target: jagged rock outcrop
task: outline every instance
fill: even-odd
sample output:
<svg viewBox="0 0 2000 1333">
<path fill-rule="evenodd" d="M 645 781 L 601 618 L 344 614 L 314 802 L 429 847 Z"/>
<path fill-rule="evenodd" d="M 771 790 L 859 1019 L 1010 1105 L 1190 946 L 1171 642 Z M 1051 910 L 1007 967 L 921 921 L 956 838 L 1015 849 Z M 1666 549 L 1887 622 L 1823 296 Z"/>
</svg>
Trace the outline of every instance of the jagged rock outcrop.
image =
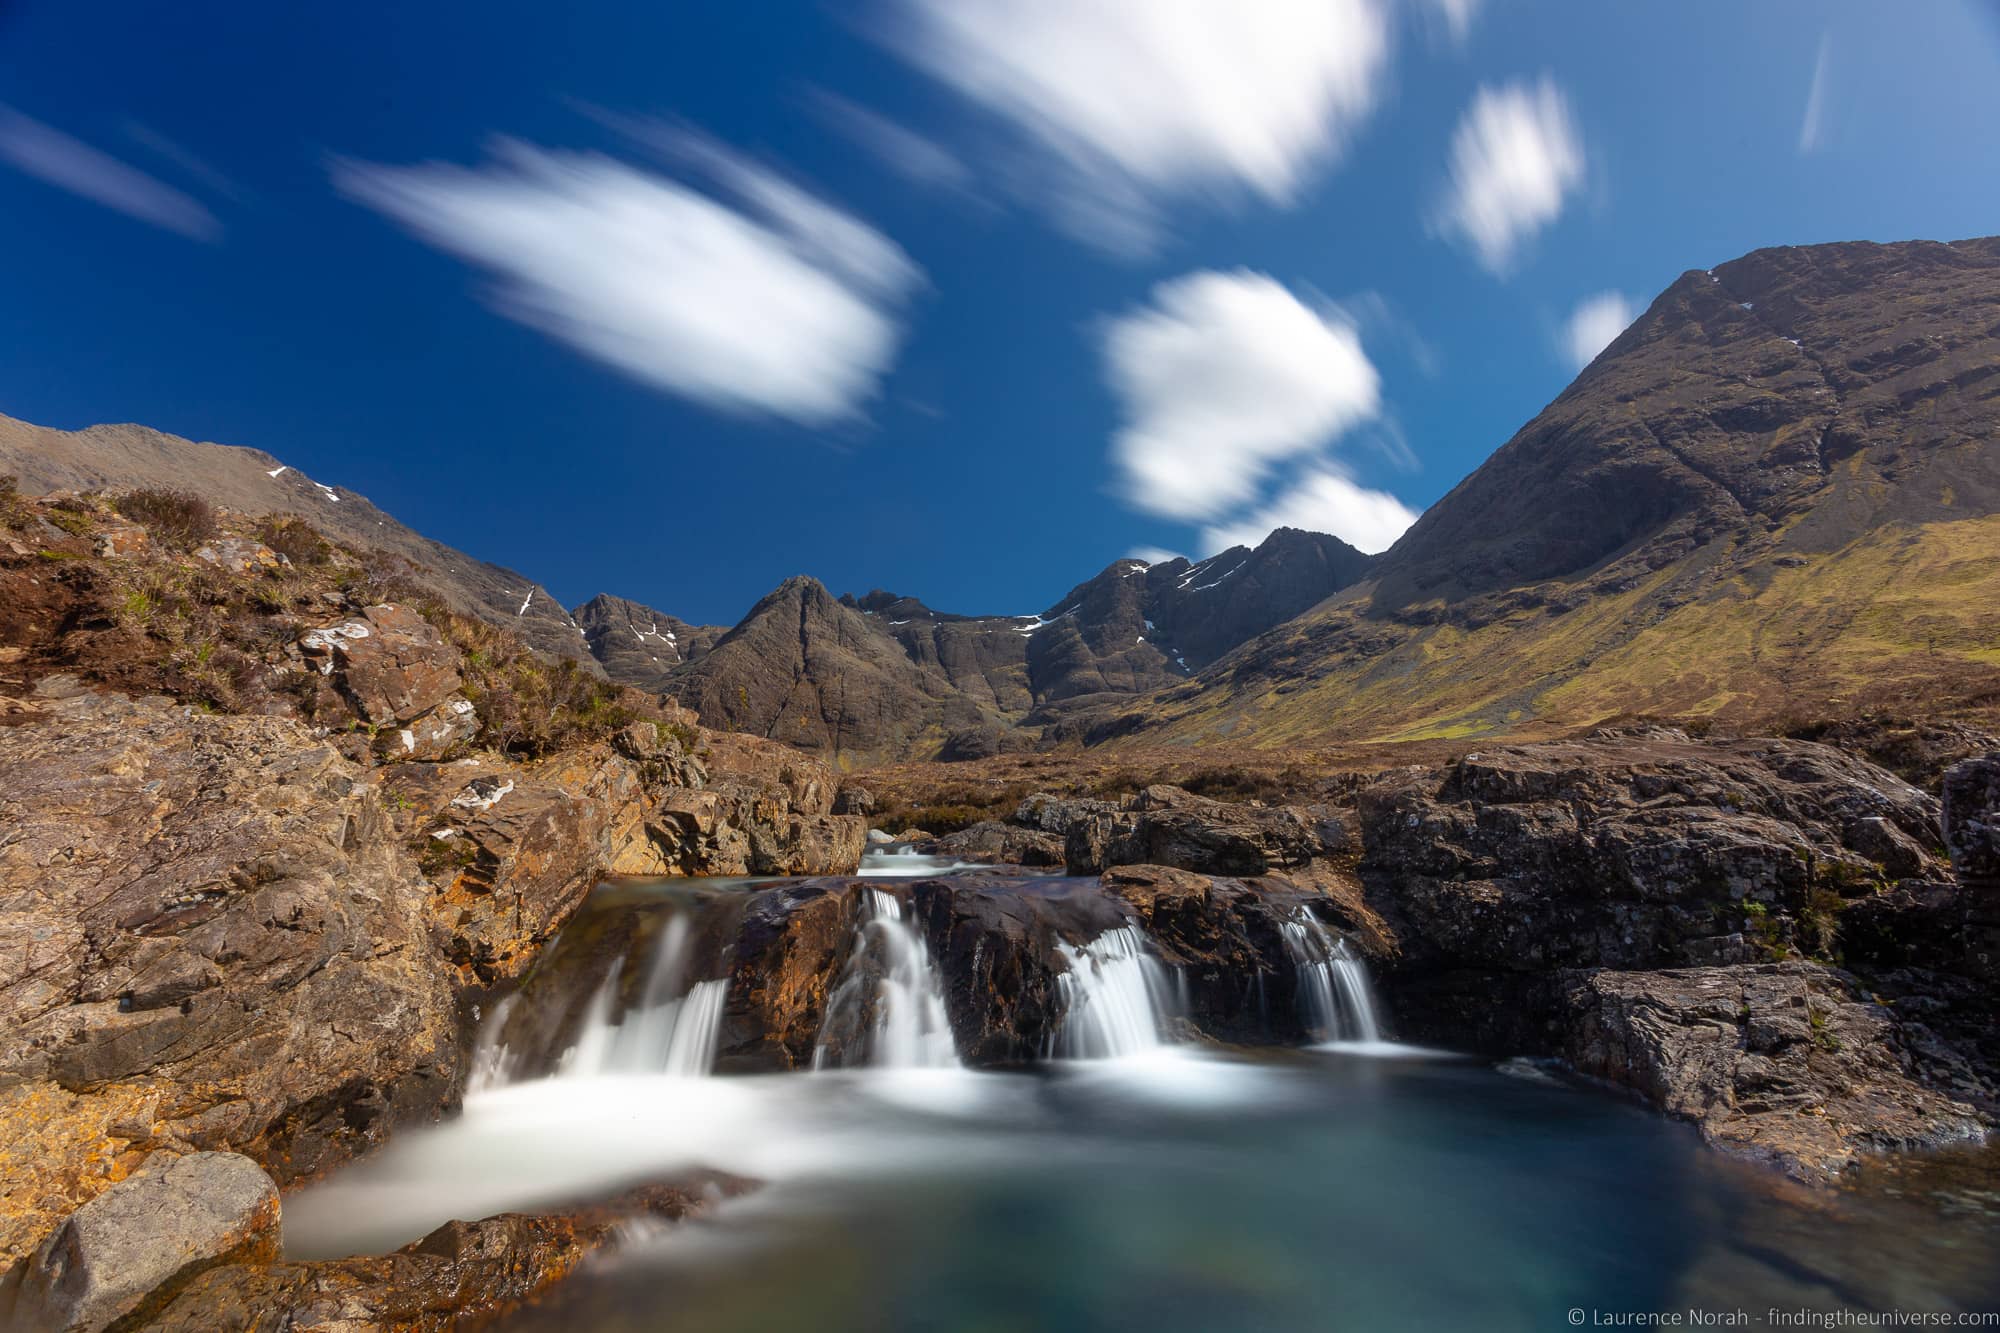
<svg viewBox="0 0 2000 1333">
<path fill-rule="evenodd" d="M 0 1264 L 24 1253 L 56 1222 L 159 1148 L 244 1150 L 283 1180 L 310 1174 L 376 1140 L 394 1117 L 438 1105 L 450 1091 L 458 1029 L 448 969 L 432 946 L 427 888 L 359 769 L 291 720 L 208 715 L 167 703 L 85 693 L 49 704 L 33 723 L 0 730 L 0 1010 L 0 1115 L 24 1130 L 0 1146 Z"/>
<path fill-rule="evenodd" d="M 1679 278 L 1548 407 L 1426 514 L 1345 593 L 1230 652 L 1199 678 L 1098 724 L 1094 737 L 1292 742 L 1499 735 L 1533 725 L 1589 726 L 1621 714 L 1700 717 L 1743 728 L 1845 721 L 1867 711 L 1925 721 L 1992 719 L 2000 669 L 1986 659 L 2000 602 L 2000 465 L 2000 237 L 1953 242 L 1851 243 L 1770 249 Z"/>
<path fill-rule="evenodd" d="M 1935 848 L 1939 803 L 1869 763 L 1824 746 L 1788 741 L 1699 742 L 1671 729 L 1643 729 L 1573 741 L 1481 751 L 1443 769 L 1392 772 L 1360 792 L 1357 819 L 1365 850 L 1359 869 L 1369 903 L 1394 936 L 1383 984 L 1405 1037 L 1488 1050 L 1562 1055 L 1587 1072 L 1635 1088 L 1668 1113 L 1695 1121 L 1716 1145 L 1766 1158 L 1806 1179 L 1825 1179 L 1874 1149 L 1952 1142 L 1978 1130 L 2000 1107 L 1975 1015 L 1991 1010 L 1949 944 L 1958 891 Z M 1885 959 L 1861 978 L 1823 961 L 1846 952 Z"/>
<path fill-rule="evenodd" d="M 936 757 L 959 762 L 1031 747 L 1039 729 L 1062 731 L 1069 713 L 1173 683 L 1246 638 L 1311 606 L 1363 575 L 1369 558 L 1331 536 L 1281 528 L 1254 550 L 1238 546 L 1193 566 L 1181 558 L 1153 566 L 1131 559 L 1115 562 L 1037 616 L 968 616 L 936 612 L 917 599 L 883 591 L 835 599 L 811 578 L 792 578 L 761 601 L 702 658 L 659 677 L 652 667 L 616 667 L 603 656 L 614 677 L 666 690 L 715 726 L 758 734 L 859 762 L 882 758 Z M 625 655 L 633 649 L 615 631 L 607 641 Z"/>
<path fill-rule="evenodd" d="M 1092 815 L 1071 823 L 1066 832 L 1065 859 L 1072 874 L 1092 874 L 1119 865 L 1160 865 L 1217 875 L 1253 876 L 1290 867 L 1302 867 L 1325 851 L 1314 821 L 1300 810 L 1210 800 L 1170 786 L 1157 785 L 1144 789 L 1115 812 Z"/>
<path fill-rule="evenodd" d="M 600 594 L 569 612 L 585 638 L 589 650 L 611 679 L 655 692 L 669 688 L 674 668 L 699 658 L 727 629 L 722 626 L 696 626 L 636 602 L 606 594 Z"/>
</svg>

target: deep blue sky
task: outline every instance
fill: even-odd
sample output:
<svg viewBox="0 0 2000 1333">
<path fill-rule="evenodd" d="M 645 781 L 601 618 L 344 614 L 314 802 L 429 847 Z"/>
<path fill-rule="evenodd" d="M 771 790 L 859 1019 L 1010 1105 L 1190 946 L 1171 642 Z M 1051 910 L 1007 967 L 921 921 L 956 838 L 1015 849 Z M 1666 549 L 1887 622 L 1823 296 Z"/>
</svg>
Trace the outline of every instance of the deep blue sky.
<svg viewBox="0 0 2000 1333">
<path fill-rule="evenodd" d="M 1642 305 L 1679 273 L 1771 244 L 1975 236 L 2000 230 L 2000 48 L 1992 8 L 1959 3 L 1578 4 L 1499 0 L 1477 7 L 1461 40 L 1425 5 L 1388 13 L 1389 50 L 1343 154 L 1313 158 L 1290 197 L 1159 190 L 1149 253 L 1080 238 L 1042 205 L 1060 182 L 1022 136 L 898 52 L 894 11 L 807 4 L 96 5 L 35 0 L 0 7 L 0 103 L 17 142 L 47 129 L 145 173 L 195 213 L 136 218 L 0 160 L 0 412 L 63 428 L 131 420 L 199 439 L 261 446 L 320 480 L 355 488 L 423 532 L 532 574 L 571 604 L 608 589 L 697 621 L 731 622 L 783 576 L 812 572 L 838 591 L 888 587 L 954 610 L 1029 613 L 1109 561 L 1143 546 L 1202 554 L 1201 522 L 1141 508 L 1111 458 L 1121 403 L 1105 380 L 1105 322 L 1153 300 L 1156 286 L 1200 270 L 1266 273 L 1311 307 L 1346 310 L 1381 384 L 1373 417 L 1279 461 L 1251 501 L 1205 521 L 1227 527 L 1317 466 L 1420 510 L 1450 488 L 1561 389 L 1574 372 L 1562 331 L 1578 302 L 1607 291 Z M 627 373 L 493 309 L 491 276 L 334 187 L 331 163 L 481 165 L 497 134 L 551 150 L 598 150 L 639 171 L 716 190 L 618 130 L 619 118 L 659 118 L 790 179 L 900 247 L 922 278 L 882 301 L 901 341 L 849 416 L 829 422 L 723 411 Z M 1526 233 L 1503 274 L 1437 218 L 1450 189 L 1452 136 L 1479 89 L 1553 87 L 1584 155 L 1555 219 Z M 963 180 L 929 187 L 890 169 L 826 112 L 826 93 L 925 135 L 961 165 Z M 1818 69 L 1819 123 L 1801 135 Z"/>
</svg>

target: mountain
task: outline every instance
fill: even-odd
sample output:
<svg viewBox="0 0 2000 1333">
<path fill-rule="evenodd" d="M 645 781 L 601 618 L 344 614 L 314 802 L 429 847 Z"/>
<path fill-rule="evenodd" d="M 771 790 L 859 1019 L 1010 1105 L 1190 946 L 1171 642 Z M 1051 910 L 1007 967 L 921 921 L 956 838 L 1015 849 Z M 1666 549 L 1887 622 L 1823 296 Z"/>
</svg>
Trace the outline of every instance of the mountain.
<svg viewBox="0 0 2000 1333">
<path fill-rule="evenodd" d="M 1356 584 L 1308 613 L 1248 641 L 1194 678 L 1096 723 L 1093 736 L 1258 743 L 1411 739 L 1565 730 L 1637 713 L 1755 726 L 1883 710 L 1909 714 L 2000 705 L 2000 238 L 1956 242 L 1852 243 L 1764 250 L 1678 279 L 1544 411 L 1414 525 Z"/>
<path fill-rule="evenodd" d="M 665 690 L 674 668 L 699 657 L 727 630 L 718 626 L 696 626 L 636 602 L 601 593 L 569 613 L 583 634 L 589 652 L 613 680 L 656 692 Z"/>
<path fill-rule="evenodd" d="M 975 756 L 1071 734 L 1067 720 L 1179 681 L 1245 639 L 1317 603 L 1364 574 L 1370 559 L 1335 537 L 1286 529 L 1275 532 L 1255 549 L 1238 546 L 1194 565 L 1181 558 L 1153 565 L 1134 559 L 1117 561 L 1037 615 L 1004 618 L 936 612 L 917 599 L 885 591 L 836 598 L 810 577 L 791 578 L 697 659 L 667 671 L 661 687 L 715 726 L 760 734 L 853 760 Z M 643 684 L 624 667 L 602 658 L 614 678 Z"/>
<path fill-rule="evenodd" d="M 255 516 L 296 513 L 327 535 L 360 548 L 380 550 L 423 567 L 423 580 L 460 611 L 511 629 L 538 651 L 592 661 L 582 631 L 547 589 L 511 569 L 477 559 L 409 529 L 353 491 L 317 482 L 262 450 L 192 441 L 134 424 L 100 425 L 73 432 L 38 426 L 0 415 L 0 475 L 15 475 L 24 492 L 156 487 L 195 492 L 217 505 Z"/>
</svg>

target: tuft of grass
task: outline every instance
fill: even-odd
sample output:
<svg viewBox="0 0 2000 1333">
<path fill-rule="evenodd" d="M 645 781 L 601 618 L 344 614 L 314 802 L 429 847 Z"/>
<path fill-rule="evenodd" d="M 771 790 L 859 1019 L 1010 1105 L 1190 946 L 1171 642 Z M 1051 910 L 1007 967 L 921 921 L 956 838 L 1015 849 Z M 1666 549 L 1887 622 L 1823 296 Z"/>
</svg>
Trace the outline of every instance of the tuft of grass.
<svg viewBox="0 0 2000 1333">
<path fill-rule="evenodd" d="M 213 537 L 218 530 L 215 512 L 206 500 L 189 492 L 160 488 L 145 488 L 125 494 L 114 503 L 119 513 L 146 528 L 155 540 L 174 550 L 189 551 Z"/>
</svg>

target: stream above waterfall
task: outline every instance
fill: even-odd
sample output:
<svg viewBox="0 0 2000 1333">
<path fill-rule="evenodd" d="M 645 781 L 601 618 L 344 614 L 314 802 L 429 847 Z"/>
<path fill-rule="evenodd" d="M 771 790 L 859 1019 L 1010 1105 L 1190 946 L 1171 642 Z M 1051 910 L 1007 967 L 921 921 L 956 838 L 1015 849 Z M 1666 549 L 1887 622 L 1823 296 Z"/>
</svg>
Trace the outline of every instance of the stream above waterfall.
<svg viewBox="0 0 2000 1333">
<path fill-rule="evenodd" d="M 1058 1016 L 1041 1044 L 1047 1058 L 1002 1070 L 967 1068 L 951 1044 L 941 960 L 909 888 L 870 878 L 824 946 L 825 1013 L 790 1072 L 712 1073 L 740 1015 L 724 1012 L 734 949 L 756 934 L 758 881 L 612 881 L 593 896 L 507 1007 L 488 1015 L 463 1112 L 439 1126 L 403 1131 L 376 1155 L 286 1199 L 286 1249 L 295 1258 L 386 1252 L 450 1219 L 562 1206 L 700 1168 L 755 1178 L 764 1186 L 690 1223 L 634 1235 L 499 1327 L 559 1331 L 970 1328 L 1054 1329 L 1556 1328 L 1570 1309 L 1984 1308 L 2000 1297 L 2000 1239 L 1993 1196 L 1947 1188 L 1948 1226 L 1934 1198 L 1807 1192 L 1701 1148 L 1689 1129 L 1535 1062 L 1477 1060 L 1390 1044 L 1362 962 L 1315 917 L 1292 918 L 1269 989 L 1297 1006 L 1300 1041 L 1256 1049 L 1192 1040 L 1186 981 L 1136 924 L 1056 942 Z M 1057 901 L 1081 882 L 1052 880 L 1020 890 Z"/>
</svg>

